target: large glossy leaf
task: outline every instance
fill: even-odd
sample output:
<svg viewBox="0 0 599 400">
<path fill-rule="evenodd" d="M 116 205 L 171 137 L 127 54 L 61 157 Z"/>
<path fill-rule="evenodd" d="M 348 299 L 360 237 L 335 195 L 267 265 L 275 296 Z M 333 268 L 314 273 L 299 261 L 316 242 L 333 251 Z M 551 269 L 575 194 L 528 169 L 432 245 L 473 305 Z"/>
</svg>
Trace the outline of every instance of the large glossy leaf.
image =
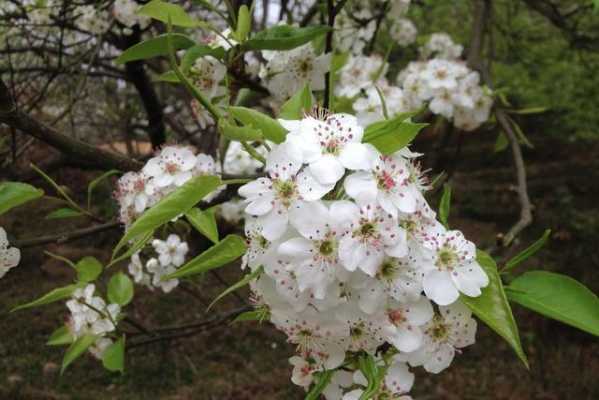
<svg viewBox="0 0 599 400">
<path fill-rule="evenodd" d="M 545 316 L 563 322 L 599 337 L 599 300 L 597 296 L 581 283 L 568 276 L 546 271 L 530 271 L 516 278 L 506 289 L 510 300 Z"/>
<path fill-rule="evenodd" d="M 125 356 L 125 338 L 121 337 L 111 345 L 105 350 L 102 356 L 102 361 L 103 365 L 107 370 L 115 372 L 124 372 Z"/>
<path fill-rule="evenodd" d="M 262 131 L 264 138 L 275 143 L 280 143 L 284 141 L 287 132 L 283 126 L 276 120 L 258 111 L 249 108 L 241 107 L 229 107 L 229 111 L 232 116 L 243 124 Z"/>
<path fill-rule="evenodd" d="M 382 153 L 386 155 L 392 154 L 409 144 L 426 124 L 419 123 L 415 123 L 410 120 L 411 113 L 405 113 L 388 120 L 376 122 L 366 127 L 363 138 L 363 142 L 372 144 Z"/>
<path fill-rule="evenodd" d="M 218 229 L 215 216 L 215 209 L 201 210 L 197 208 L 193 208 L 185 214 L 187 219 L 191 224 L 195 228 L 201 233 L 214 243 L 217 243 L 219 240 L 219 236 Z"/>
<path fill-rule="evenodd" d="M 188 27 L 197 27 L 202 25 L 200 21 L 196 20 L 187 14 L 181 6 L 158 0 L 153 0 L 139 9 L 138 14 L 150 17 L 165 23 L 170 23 L 175 26 Z"/>
<path fill-rule="evenodd" d="M 187 49 L 181 61 L 181 70 L 186 73 L 188 72 L 198 58 L 208 55 L 216 58 L 221 60 L 225 55 L 225 50 L 221 47 L 214 48 L 207 45 L 201 44 L 197 44 Z"/>
<path fill-rule="evenodd" d="M 45 305 L 71 297 L 73 292 L 78 288 L 83 286 L 80 284 L 74 284 L 63 287 L 54 289 L 41 297 L 33 301 L 13 308 L 10 312 L 13 312 L 24 309 Z"/>
<path fill-rule="evenodd" d="M 505 340 L 506 340 L 528 369 L 528 361 L 521 344 L 518 329 L 505 293 L 504 288 L 499 275 L 496 264 L 492 257 L 483 251 L 477 251 L 477 260 L 489 277 L 489 285 L 483 289 L 480 297 L 474 297 L 461 296 L 461 300 L 467 305 L 478 318 L 486 324 Z"/>
<path fill-rule="evenodd" d="M 90 347 L 95 343 L 98 338 L 98 336 L 90 334 L 85 334 L 87 335 L 82 336 L 70 345 L 65 354 L 62 362 L 61 373 L 62 374 L 70 364 L 78 358 Z"/>
<path fill-rule="evenodd" d="M 77 272 L 78 280 L 80 282 L 91 282 L 97 279 L 98 276 L 102 273 L 103 267 L 101 263 L 95 258 L 91 256 L 86 256 L 76 263 L 75 268 Z"/>
<path fill-rule="evenodd" d="M 167 34 L 163 34 L 139 43 L 125 50 L 115 61 L 117 64 L 121 64 L 137 60 L 149 59 L 155 57 L 168 55 Z M 173 33 L 172 35 L 173 47 L 176 50 L 183 49 L 187 49 L 194 46 L 195 42 L 183 34 Z"/>
<path fill-rule="evenodd" d="M 107 296 L 111 303 L 115 303 L 121 306 L 127 305 L 133 298 L 134 294 L 134 290 L 133 283 L 129 277 L 122 272 L 118 272 L 118 273 L 112 276 L 110 280 L 108 285 Z"/>
<path fill-rule="evenodd" d="M 18 182 L 2 182 L 0 185 L 0 215 L 13 208 L 27 202 L 38 198 L 44 195 L 44 191 L 27 184 Z"/>
<path fill-rule="evenodd" d="M 290 50 L 307 43 L 331 30 L 328 26 L 295 27 L 288 25 L 278 25 L 257 33 L 244 44 L 245 48 L 253 50 Z"/>
<path fill-rule="evenodd" d="M 199 176 L 192 179 L 168 195 L 138 218 L 126 232 L 117 245 L 114 251 L 115 255 L 130 240 L 155 229 L 176 217 L 187 212 L 196 204 L 207 195 L 221 185 L 220 179 L 215 176 Z"/>
<path fill-rule="evenodd" d="M 173 273 L 162 278 L 165 280 L 189 276 L 204 273 L 212 269 L 217 268 L 232 262 L 243 255 L 246 249 L 245 241 L 239 235 L 229 235 L 184 265 Z"/>
<path fill-rule="evenodd" d="M 285 102 L 281 108 L 278 118 L 289 120 L 297 120 L 303 118 L 305 112 L 309 112 L 311 110 L 313 103 L 312 94 L 308 83 L 295 94 L 290 99 Z"/>
</svg>

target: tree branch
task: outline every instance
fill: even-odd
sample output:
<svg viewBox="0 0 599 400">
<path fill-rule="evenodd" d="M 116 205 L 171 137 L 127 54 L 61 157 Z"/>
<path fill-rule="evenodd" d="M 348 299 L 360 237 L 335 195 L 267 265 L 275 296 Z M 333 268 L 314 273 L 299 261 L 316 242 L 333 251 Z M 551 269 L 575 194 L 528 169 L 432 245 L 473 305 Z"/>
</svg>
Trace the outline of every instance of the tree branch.
<svg viewBox="0 0 599 400">
<path fill-rule="evenodd" d="M 52 243 L 61 244 L 69 241 L 87 236 L 108 230 L 120 227 L 120 222 L 116 221 L 106 223 L 102 224 L 52 235 L 42 236 L 31 239 L 16 240 L 11 243 L 18 248 L 24 248 L 37 246 Z"/>
</svg>

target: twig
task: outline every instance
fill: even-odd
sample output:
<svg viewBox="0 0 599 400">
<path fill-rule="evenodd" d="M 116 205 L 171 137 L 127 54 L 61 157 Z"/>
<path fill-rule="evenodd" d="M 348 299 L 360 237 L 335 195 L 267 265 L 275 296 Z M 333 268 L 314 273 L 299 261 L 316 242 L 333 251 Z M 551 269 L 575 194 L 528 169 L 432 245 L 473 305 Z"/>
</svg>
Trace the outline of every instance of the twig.
<svg viewBox="0 0 599 400">
<path fill-rule="evenodd" d="M 76 239 L 97 233 L 116 228 L 120 226 L 120 222 L 114 221 L 107 223 L 84 228 L 63 233 L 45 236 L 29 239 L 16 240 L 12 244 L 19 248 L 25 248 L 52 243 L 61 244 Z"/>
</svg>

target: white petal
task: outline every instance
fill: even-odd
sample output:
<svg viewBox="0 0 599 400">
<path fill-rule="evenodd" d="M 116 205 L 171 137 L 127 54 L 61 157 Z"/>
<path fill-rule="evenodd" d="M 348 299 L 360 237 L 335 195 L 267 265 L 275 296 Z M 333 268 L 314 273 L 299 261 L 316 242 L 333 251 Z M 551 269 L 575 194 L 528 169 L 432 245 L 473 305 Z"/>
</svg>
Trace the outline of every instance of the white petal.
<svg viewBox="0 0 599 400">
<path fill-rule="evenodd" d="M 297 175 L 297 184 L 298 190 L 303 199 L 307 201 L 313 201 L 321 199 L 322 197 L 333 189 L 335 185 L 334 183 L 325 185 L 319 183 L 316 179 L 307 169 Z"/>
<path fill-rule="evenodd" d="M 378 190 L 376 181 L 373 175 L 367 172 L 357 172 L 348 176 L 344 181 L 344 189 L 349 196 L 361 203 L 369 203 L 374 201 L 377 197 Z"/>
<path fill-rule="evenodd" d="M 347 143 L 340 152 L 339 160 L 344 167 L 353 170 L 370 170 L 372 163 L 372 153 L 368 146 L 362 143 L 357 143 Z"/>
<path fill-rule="evenodd" d="M 411 352 L 417 350 L 421 346 L 422 342 L 422 333 L 419 328 L 414 328 L 408 329 L 401 326 L 396 328 L 393 334 L 389 335 L 388 338 L 389 342 L 400 351 L 405 352 Z"/>
<path fill-rule="evenodd" d="M 294 238 L 282 243 L 278 248 L 279 254 L 289 257 L 302 260 L 311 257 L 311 251 L 313 248 L 312 242 L 304 238 L 298 238 Z"/>
<path fill-rule="evenodd" d="M 288 213 L 277 209 L 273 209 L 270 213 L 260 217 L 260 221 L 263 227 L 262 233 L 265 238 L 270 241 L 274 241 L 283 235 L 287 229 L 288 221 Z"/>
<path fill-rule="evenodd" d="M 322 239 L 328 230 L 326 225 L 329 221 L 329 212 L 326 206 L 321 202 L 302 202 L 290 210 L 290 222 L 304 237 L 312 239 Z"/>
<path fill-rule="evenodd" d="M 432 270 L 424 276 L 423 285 L 425 295 L 439 305 L 448 305 L 456 301 L 459 297 L 459 293 L 453 282 L 453 281 L 449 272 L 445 271 Z"/>
<path fill-rule="evenodd" d="M 309 166 L 310 171 L 315 178 L 321 183 L 326 185 L 329 184 L 334 184 L 343 176 L 345 169 L 338 159 L 332 155 L 328 154 L 321 157 L 316 161 L 311 163 Z"/>
<path fill-rule="evenodd" d="M 273 207 L 273 202 L 274 196 L 272 192 L 267 192 L 262 196 L 257 197 L 249 203 L 245 210 L 249 214 L 257 216 L 263 215 L 271 211 Z"/>
</svg>

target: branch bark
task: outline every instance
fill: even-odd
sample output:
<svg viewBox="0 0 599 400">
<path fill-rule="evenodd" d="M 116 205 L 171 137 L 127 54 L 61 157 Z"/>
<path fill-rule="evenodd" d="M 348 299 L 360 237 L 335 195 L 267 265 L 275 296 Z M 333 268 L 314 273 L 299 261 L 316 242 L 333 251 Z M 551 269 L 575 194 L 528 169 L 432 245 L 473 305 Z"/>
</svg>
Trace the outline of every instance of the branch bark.
<svg viewBox="0 0 599 400">
<path fill-rule="evenodd" d="M 7 87 L 1 79 L 0 82 L 0 123 L 4 123 L 11 127 L 40 140 L 59 150 L 68 157 L 76 160 L 82 164 L 103 169 L 108 169 L 112 168 L 124 171 L 137 170 L 143 167 L 141 163 L 133 159 L 114 153 L 100 149 L 87 143 L 65 135 L 34 119 L 30 115 L 19 110 L 16 105 Z"/>
<path fill-rule="evenodd" d="M 37 246 L 52 243 L 60 244 L 69 241 L 119 227 L 121 224 L 116 221 L 106 223 L 58 234 L 38 237 L 32 239 L 16 240 L 11 243 L 18 248 L 24 248 Z"/>
</svg>

